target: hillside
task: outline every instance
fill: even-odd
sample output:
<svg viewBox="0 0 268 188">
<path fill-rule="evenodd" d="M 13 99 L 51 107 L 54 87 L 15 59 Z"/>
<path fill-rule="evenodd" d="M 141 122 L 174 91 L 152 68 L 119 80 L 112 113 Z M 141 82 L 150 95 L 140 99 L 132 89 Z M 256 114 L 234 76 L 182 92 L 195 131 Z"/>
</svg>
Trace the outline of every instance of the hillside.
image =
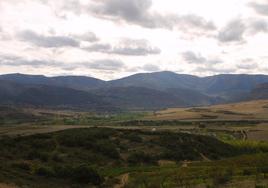
<svg viewBox="0 0 268 188">
<path fill-rule="evenodd" d="M 1 139 L 0 146 L 0 182 L 13 183 L 24 186 L 31 187 L 68 187 L 70 184 L 73 187 L 93 187 L 101 184 L 105 187 L 112 187 L 117 181 L 110 181 L 115 179 L 116 174 L 120 173 L 122 168 L 139 168 L 153 166 L 156 168 L 161 161 L 168 160 L 173 164 L 185 160 L 203 160 L 203 155 L 210 159 L 219 159 L 234 156 L 244 153 L 237 148 L 211 137 L 181 133 L 163 132 L 156 132 L 133 130 L 121 130 L 98 128 L 89 128 L 87 129 L 75 129 L 62 131 L 54 133 L 34 135 L 25 137 L 11 138 L 6 137 Z"/>
<path fill-rule="evenodd" d="M 49 107 L 53 107 L 76 108 L 82 108 L 94 110 L 102 109 L 110 109 L 113 108 L 99 97 L 93 94 L 88 93 L 83 91 L 76 90 L 68 88 L 52 86 L 44 85 L 28 85 L 15 83 L 7 81 L 0 81 L 0 105 L 17 105 L 26 106 Z"/>
<path fill-rule="evenodd" d="M 264 83 L 266 84 L 261 84 L 257 86 L 257 87 L 252 90 L 249 96 L 250 99 L 268 99 L 268 83 Z"/>
<path fill-rule="evenodd" d="M 121 108 L 132 109 L 158 109 L 171 107 L 175 107 L 182 106 L 180 107 L 195 106 L 199 106 L 211 104 L 215 104 L 218 100 L 213 97 L 210 97 L 206 95 L 200 93 L 194 90 L 182 89 L 168 89 L 163 91 L 154 89 L 139 87 L 113 87 L 109 88 L 95 90 L 93 93 L 101 97 L 107 102 Z"/>
</svg>

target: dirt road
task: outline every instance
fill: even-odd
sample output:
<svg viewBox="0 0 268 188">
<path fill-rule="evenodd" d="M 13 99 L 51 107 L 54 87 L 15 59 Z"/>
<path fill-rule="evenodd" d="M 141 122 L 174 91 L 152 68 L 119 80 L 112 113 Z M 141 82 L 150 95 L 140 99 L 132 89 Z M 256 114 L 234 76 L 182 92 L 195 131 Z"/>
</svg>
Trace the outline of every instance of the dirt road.
<svg viewBox="0 0 268 188">
<path fill-rule="evenodd" d="M 120 183 L 115 185 L 114 188 L 124 188 L 127 184 L 129 180 L 129 173 L 125 173 L 127 174 L 123 174 L 119 177 L 120 179 Z"/>
</svg>

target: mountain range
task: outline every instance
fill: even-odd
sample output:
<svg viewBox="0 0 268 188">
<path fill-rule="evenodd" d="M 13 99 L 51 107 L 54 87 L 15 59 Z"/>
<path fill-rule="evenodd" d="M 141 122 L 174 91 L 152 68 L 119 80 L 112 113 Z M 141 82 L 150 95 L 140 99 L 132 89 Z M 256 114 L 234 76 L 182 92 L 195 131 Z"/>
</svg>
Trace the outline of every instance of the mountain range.
<svg viewBox="0 0 268 188">
<path fill-rule="evenodd" d="M 158 109 L 172 107 L 179 107 L 200 106 L 225 103 L 268 98 L 268 75 L 225 74 L 206 77 L 201 77 L 164 71 L 166 72 L 145 73 L 141 73 L 115 80 L 109 81 L 105 81 L 91 77 L 79 76 L 68 76 L 48 77 L 40 75 L 8 74 L 4 75 L 0 75 L 0 104 L 5 105 L 23 105 L 43 107 L 53 107 L 74 108 L 90 110 L 124 110 L 128 109 L 135 110 L 141 110 Z"/>
</svg>

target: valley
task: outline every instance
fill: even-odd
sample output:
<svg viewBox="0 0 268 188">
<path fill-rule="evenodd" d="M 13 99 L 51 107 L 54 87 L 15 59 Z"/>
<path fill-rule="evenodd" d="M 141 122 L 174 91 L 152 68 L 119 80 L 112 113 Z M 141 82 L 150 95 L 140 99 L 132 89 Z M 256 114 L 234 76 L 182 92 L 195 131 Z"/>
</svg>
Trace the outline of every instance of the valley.
<svg viewBox="0 0 268 188">
<path fill-rule="evenodd" d="M 251 187 L 267 185 L 267 162 L 268 143 L 267 100 L 253 101 L 203 107 L 175 108 L 157 111 L 135 112 L 104 114 L 64 110 L 29 108 L 3 107 L 1 111 L 2 123 L 0 130 L 1 147 L 0 152 L 1 161 L 0 180 L 5 186 L 28 187 L 44 187 L 108 187 L 182 187 L 186 186 L 195 187 L 235 187 L 246 186 Z M 16 117 L 20 117 L 16 122 Z"/>
</svg>

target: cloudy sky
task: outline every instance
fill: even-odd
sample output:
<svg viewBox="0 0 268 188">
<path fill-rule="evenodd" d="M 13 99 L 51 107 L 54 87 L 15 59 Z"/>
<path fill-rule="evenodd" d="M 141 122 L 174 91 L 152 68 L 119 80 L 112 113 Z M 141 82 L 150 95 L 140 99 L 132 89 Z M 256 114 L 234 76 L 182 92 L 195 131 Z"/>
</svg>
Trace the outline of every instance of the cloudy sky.
<svg viewBox="0 0 268 188">
<path fill-rule="evenodd" d="M 0 0 L 0 74 L 12 73 L 41 74 L 50 76 L 59 75 L 86 75 L 108 80 L 118 78 L 140 72 L 171 71 L 202 76 L 227 73 L 268 74 L 268 0 L 204 0 L 200 1 L 190 0 L 79 0 Z"/>
</svg>

